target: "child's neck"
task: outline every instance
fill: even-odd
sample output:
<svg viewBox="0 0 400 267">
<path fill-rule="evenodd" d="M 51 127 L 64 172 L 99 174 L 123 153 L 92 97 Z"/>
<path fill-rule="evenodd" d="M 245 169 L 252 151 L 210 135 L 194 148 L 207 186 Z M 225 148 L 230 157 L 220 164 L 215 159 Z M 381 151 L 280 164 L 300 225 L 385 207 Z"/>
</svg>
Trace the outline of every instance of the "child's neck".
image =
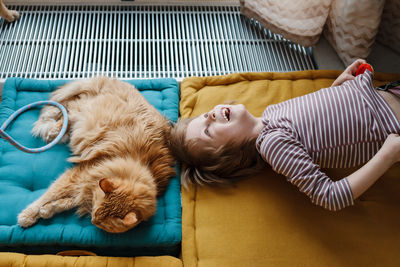
<svg viewBox="0 0 400 267">
<path fill-rule="evenodd" d="M 255 123 L 253 129 L 253 136 L 256 137 L 259 135 L 264 127 L 264 125 L 262 121 L 262 118 L 260 117 L 256 117 L 255 119 Z"/>
</svg>

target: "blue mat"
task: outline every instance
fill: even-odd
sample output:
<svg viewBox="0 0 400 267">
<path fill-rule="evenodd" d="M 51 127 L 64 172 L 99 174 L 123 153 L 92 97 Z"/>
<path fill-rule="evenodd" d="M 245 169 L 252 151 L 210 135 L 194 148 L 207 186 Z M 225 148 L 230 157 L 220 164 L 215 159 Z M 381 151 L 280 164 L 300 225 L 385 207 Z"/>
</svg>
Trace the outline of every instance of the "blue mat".
<svg viewBox="0 0 400 267">
<path fill-rule="evenodd" d="M 4 140 L 0 138 L 0 250 L 30 253 L 55 253 L 59 251 L 71 249 L 83 249 L 92 251 L 100 255 L 117 256 L 166 255 L 178 256 L 181 239 L 181 209 L 179 171 L 176 167 L 178 175 L 172 179 L 164 195 L 158 198 L 157 214 L 148 221 L 142 223 L 137 227 L 123 234 L 110 234 L 94 226 L 88 216 L 80 218 L 75 214 L 75 210 L 64 212 L 46 220 L 40 219 L 37 224 L 30 228 L 24 229 L 17 225 L 17 215 L 29 204 L 42 195 L 50 184 L 67 168 L 72 165 L 65 160 L 70 156 L 70 151 L 67 145 L 57 145 L 48 151 L 37 154 L 29 154 L 18 150 Z M 14 111 L 31 102 L 49 99 L 49 93 L 69 81 L 56 81 L 9 78 L 5 83 L 0 108 L 0 123 L 4 122 Z M 148 101 L 170 120 L 176 121 L 178 117 L 179 93 L 178 83 L 173 79 L 155 79 L 153 80 L 139 80 L 127 81 L 136 87 Z M 45 144 L 41 139 L 32 137 L 30 133 L 33 123 L 37 120 L 40 110 L 34 109 L 20 115 L 14 123 L 7 128 L 7 132 L 18 141 L 27 147 L 39 147 Z"/>
</svg>

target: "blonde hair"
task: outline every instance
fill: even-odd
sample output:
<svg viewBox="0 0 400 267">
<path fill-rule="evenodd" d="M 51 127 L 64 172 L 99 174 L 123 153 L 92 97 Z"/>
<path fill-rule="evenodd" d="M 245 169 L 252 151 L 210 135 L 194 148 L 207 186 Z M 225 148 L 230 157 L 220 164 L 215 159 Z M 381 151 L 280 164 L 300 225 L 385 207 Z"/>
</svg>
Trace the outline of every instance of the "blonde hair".
<svg viewBox="0 0 400 267">
<path fill-rule="evenodd" d="M 183 186 L 187 188 L 188 184 L 219 184 L 221 185 L 232 184 L 237 180 L 248 177 L 250 175 L 261 171 L 267 165 L 259 154 L 255 146 L 256 138 L 239 142 L 230 141 L 224 145 L 217 148 L 211 146 L 199 145 L 199 140 L 186 140 L 186 131 L 189 124 L 194 118 L 188 119 L 179 119 L 177 123 L 172 126 L 171 130 L 170 147 L 173 154 L 182 164 L 181 182 Z"/>
</svg>

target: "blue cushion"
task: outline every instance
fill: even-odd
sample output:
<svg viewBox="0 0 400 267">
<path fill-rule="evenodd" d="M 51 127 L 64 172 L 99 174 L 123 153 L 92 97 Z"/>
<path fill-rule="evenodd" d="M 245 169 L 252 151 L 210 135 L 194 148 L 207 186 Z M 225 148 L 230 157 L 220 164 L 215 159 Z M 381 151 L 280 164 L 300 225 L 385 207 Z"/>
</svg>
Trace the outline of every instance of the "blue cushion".
<svg viewBox="0 0 400 267">
<path fill-rule="evenodd" d="M 25 207 L 43 194 L 52 181 L 72 165 L 66 161 L 71 152 L 66 144 L 60 144 L 45 152 L 37 154 L 24 153 L 0 138 L 0 250 L 15 251 L 29 253 L 55 253 L 62 250 L 71 249 L 83 249 L 90 250 L 100 255 L 123 256 L 154 255 L 168 255 L 178 256 L 181 237 L 181 210 L 179 172 L 177 167 L 177 176 L 172 179 L 164 195 L 159 197 L 156 215 L 148 221 L 142 223 L 137 227 L 123 234 L 110 234 L 92 225 L 89 216 L 79 218 L 73 210 L 61 213 L 50 219 L 41 219 L 32 227 L 24 229 L 17 225 L 17 216 Z M 38 80 L 15 78 L 8 78 L 5 83 L 0 108 L 0 122 L 4 122 L 14 111 L 31 102 L 48 99 L 49 93 L 69 81 L 61 80 Z M 178 117 L 179 93 L 178 83 L 173 79 L 155 79 L 153 80 L 135 80 L 127 81 L 135 86 L 153 106 L 172 121 L 176 121 Z M 18 141 L 28 147 L 39 147 L 45 144 L 41 139 L 32 137 L 30 133 L 33 124 L 38 117 L 40 110 L 34 109 L 21 114 L 14 123 L 7 128 L 7 132 Z"/>
</svg>

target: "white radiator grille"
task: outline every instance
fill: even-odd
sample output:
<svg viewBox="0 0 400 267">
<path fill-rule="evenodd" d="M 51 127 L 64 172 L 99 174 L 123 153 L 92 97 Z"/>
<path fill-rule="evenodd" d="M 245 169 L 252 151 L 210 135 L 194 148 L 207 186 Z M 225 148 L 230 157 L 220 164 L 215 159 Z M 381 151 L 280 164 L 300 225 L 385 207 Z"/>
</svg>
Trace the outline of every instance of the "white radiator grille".
<svg viewBox="0 0 400 267">
<path fill-rule="evenodd" d="M 183 78 L 189 76 L 221 75 L 237 72 L 280 71 L 292 71 L 316 68 L 311 56 L 311 50 L 288 41 L 260 27 L 258 23 L 247 19 L 240 15 L 239 7 L 210 7 L 194 6 L 190 7 L 162 6 L 77 6 L 73 7 L 63 6 L 14 6 L 13 9 L 19 10 L 22 14 L 20 20 L 10 24 L 0 19 L 0 79 L 15 76 L 24 78 L 63 79 L 91 77 L 97 75 L 105 75 L 120 78 L 153 78 L 164 77 Z"/>
</svg>

